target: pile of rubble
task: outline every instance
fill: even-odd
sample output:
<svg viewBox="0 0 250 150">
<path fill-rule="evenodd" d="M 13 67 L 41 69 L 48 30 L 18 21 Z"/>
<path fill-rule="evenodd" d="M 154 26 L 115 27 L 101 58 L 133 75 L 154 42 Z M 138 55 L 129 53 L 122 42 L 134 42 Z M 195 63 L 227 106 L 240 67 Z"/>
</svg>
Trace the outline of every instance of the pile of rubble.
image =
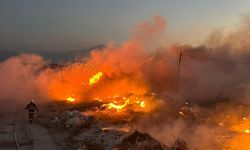
<svg viewBox="0 0 250 150">
<path fill-rule="evenodd" d="M 81 150 L 93 150 L 91 149 L 100 150 L 189 150 L 186 142 L 180 139 L 176 139 L 175 143 L 171 146 L 170 147 L 164 144 L 153 138 L 153 137 L 146 133 L 142 133 L 138 131 L 136 131 L 130 134 L 113 130 L 102 131 L 102 130 L 96 131 L 98 130 L 94 131 L 89 130 L 82 133 L 75 138 L 76 141 L 82 140 L 80 146 L 76 149 Z"/>
<path fill-rule="evenodd" d="M 71 145 L 71 148 L 81 150 L 89 150 L 93 149 L 98 150 L 112 150 L 110 149 L 117 150 L 188 150 L 188 147 L 185 141 L 177 139 L 174 144 L 170 147 L 162 143 L 155 139 L 147 133 L 142 133 L 138 131 L 133 132 L 129 129 L 122 125 L 112 125 L 103 123 L 96 120 L 93 124 L 94 117 L 89 116 L 75 110 L 72 111 L 66 111 L 56 117 L 51 123 L 53 127 L 65 129 L 65 128 L 74 130 L 67 130 L 70 131 L 74 131 L 75 128 L 77 132 L 69 141 L 69 138 L 66 138 L 68 143 L 67 145 Z M 77 130 L 83 127 L 84 130 Z"/>
<path fill-rule="evenodd" d="M 81 148 L 77 148 L 80 150 L 80 149 L 84 149 L 83 147 L 87 147 L 85 149 L 105 150 L 112 150 L 115 146 L 115 145 L 119 144 L 122 139 L 126 137 L 129 133 L 125 131 L 122 131 L 117 129 L 113 129 L 103 128 L 93 125 L 92 127 L 82 132 L 76 136 L 75 136 L 73 140 L 76 141 L 80 141 L 81 145 L 81 147 Z"/>
<path fill-rule="evenodd" d="M 176 139 L 175 144 L 174 142 L 173 146 L 169 147 L 168 146 L 161 143 L 146 133 L 143 133 L 136 131 L 130 135 L 122 140 L 120 144 L 116 145 L 114 149 L 117 150 L 138 150 L 136 149 L 145 150 L 188 150 L 188 147 L 186 142 L 180 139 Z"/>
<path fill-rule="evenodd" d="M 70 128 L 81 127 L 90 125 L 90 124 L 94 119 L 94 117 L 92 116 L 86 116 L 80 112 L 75 110 L 71 111 L 67 111 L 63 113 L 60 116 L 56 116 L 52 121 L 51 123 L 57 127 L 64 128 Z"/>
<path fill-rule="evenodd" d="M 130 135 L 122 140 L 123 141 L 114 148 L 116 150 L 122 150 L 135 149 L 152 150 L 168 150 L 169 148 L 165 145 L 162 144 L 153 138 L 148 134 L 147 133 L 143 133 L 136 131 Z"/>
</svg>

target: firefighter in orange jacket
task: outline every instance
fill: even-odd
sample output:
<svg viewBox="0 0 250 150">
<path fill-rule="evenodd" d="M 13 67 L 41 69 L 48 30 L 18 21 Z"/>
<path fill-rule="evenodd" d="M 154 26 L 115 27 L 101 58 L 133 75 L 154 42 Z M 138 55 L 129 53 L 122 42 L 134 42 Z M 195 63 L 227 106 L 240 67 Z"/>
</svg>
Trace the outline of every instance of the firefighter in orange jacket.
<svg viewBox="0 0 250 150">
<path fill-rule="evenodd" d="M 32 100 L 28 103 L 30 104 L 27 104 L 26 108 L 25 106 L 25 110 L 28 110 L 29 123 L 32 124 L 33 123 L 33 119 L 34 117 L 35 111 L 39 111 L 37 106 L 34 102 L 34 100 Z"/>
</svg>

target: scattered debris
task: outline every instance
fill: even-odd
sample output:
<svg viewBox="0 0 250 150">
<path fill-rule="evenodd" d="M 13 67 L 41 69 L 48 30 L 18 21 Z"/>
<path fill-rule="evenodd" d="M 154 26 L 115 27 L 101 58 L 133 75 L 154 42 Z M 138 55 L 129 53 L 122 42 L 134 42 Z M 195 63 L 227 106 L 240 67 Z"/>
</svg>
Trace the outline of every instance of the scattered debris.
<svg viewBox="0 0 250 150">
<path fill-rule="evenodd" d="M 155 139 L 150 136 L 150 135 L 146 133 L 142 133 L 138 131 L 136 131 L 130 135 L 122 140 L 120 144 L 116 145 L 114 149 L 117 150 L 123 150 L 134 149 L 151 150 L 171 150 L 167 146 L 161 143 Z"/>
<path fill-rule="evenodd" d="M 76 136 L 74 137 L 73 141 L 77 142 L 81 142 L 82 145 L 87 145 L 85 146 L 89 149 L 102 150 L 112 150 L 115 146 L 115 145 L 119 144 L 122 139 L 126 137 L 129 133 L 123 128 L 107 127 L 102 127 L 102 125 L 97 125 L 94 125 L 90 128 L 82 132 Z"/>
<path fill-rule="evenodd" d="M 53 121 L 50 123 L 54 124 L 59 127 L 66 128 L 71 128 L 83 126 L 89 125 L 93 120 L 94 118 L 91 116 L 86 116 L 80 112 L 75 110 L 71 111 L 67 111 L 62 114 L 58 117 L 55 117 Z"/>
<path fill-rule="evenodd" d="M 180 139 L 176 139 L 175 143 L 174 144 L 171 149 L 174 150 L 188 150 L 188 146 L 186 142 L 185 141 Z"/>
<path fill-rule="evenodd" d="M 126 124 L 122 123 L 117 124 L 117 123 L 110 122 L 103 119 L 99 119 L 92 114 L 85 110 L 83 112 L 75 110 L 71 110 L 66 108 L 66 110 L 61 109 L 60 111 L 53 112 L 55 117 L 50 123 L 51 130 L 54 135 L 56 141 L 60 143 L 62 147 L 67 147 L 68 149 L 87 150 L 188 150 L 187 144 L 184 140 L 177 139 L 173 145 L 166 145 L 157 140 L 147 133 L 143 133 L 130 128 Z M 95 113 L 95 111 L 89 111 Z"/>
</svg>

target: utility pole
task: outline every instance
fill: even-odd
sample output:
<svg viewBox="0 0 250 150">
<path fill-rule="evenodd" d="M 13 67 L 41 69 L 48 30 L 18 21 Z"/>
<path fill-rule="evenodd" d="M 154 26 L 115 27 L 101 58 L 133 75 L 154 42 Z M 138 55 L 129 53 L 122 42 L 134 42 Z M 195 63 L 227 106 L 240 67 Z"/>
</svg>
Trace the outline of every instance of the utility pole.
<svg viewBox="0 0 250 150">
<path fill-rule="evenodd" d="M 180 71 L 182 56 L 182 52 L 179 53 L 178 67 L 177 73 L 176 86 L 176 92 L 178 92 L 179 88 L 179 81 Z"/>
</svg>

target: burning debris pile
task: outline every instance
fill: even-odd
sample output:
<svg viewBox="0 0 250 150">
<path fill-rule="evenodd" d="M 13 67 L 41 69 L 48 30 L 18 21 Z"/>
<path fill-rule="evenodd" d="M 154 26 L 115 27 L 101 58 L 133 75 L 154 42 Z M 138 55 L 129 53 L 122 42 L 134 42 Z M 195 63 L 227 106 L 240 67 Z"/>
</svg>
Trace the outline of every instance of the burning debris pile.
<svg viewBox="0 0 250 150">
<path fill-rule="evenodd" d="M 106 102 L 101 106 L 101 110 L 104 114 L 108 114 L 110 111 L 111 110 L 113 115 L 114 114 L 130 114 L 130 112 L 136 113 L 136 112 L 140 113 L 141 112 L 143 113 L 150 112 L 154 109 L 156 104 L 155 99 L 156 99 L 154 95 L 154 94 L 137 95 L 133 93 L 127 93 L 129 94 L 117 95 L 116 95 L 113 97 L 102 100 L 98 100 L 100 101 L 102 101 Z"/>
<path fill-rule="evenodd" d="M 42 57 L 35 55 L 22 55 L 8 59 L 0 64 L 1 81 L 0 86 L 0 99 L 18 103 L 28 99 L 35 99 L 43 101 L 67 101 L 66 105 L 75 107 L 77 111 L 67 110 L 56 118 L 53 125 L 65 128 L 77 128 L 89 123 L 93 126 L 86 129 L 77 140 L 92 139 L 84 145 L 102 145 L 102 149 L 116 145 L 126 134 L 115 131 L 101 130 L 117 124 L 104 121 L 111 120 L 127 119 L 121 125 L 149 133 L 165 144 L 174 143 L 171 135 L 185 140 L 188 144 L 203 150 L 220 149 L 245 149 L 249 143 L 249 123 L 247 119 L 250 115 L 249 100 L 249 61 L 250 56 L 249 47 L 249 28 L 249 22 L 240 28 L 222 36 L 217 34 L 209 37 L 207 46 L 194 46 L 175 44 L 166 46 L 158 45 L 157 41 L 161 41 L 165 32 L 166 22 L 161 16 L 155 16 L 152 21 L 142 23 L 137 26 L 133 37 L 120 46 L 110 43 L 100 49 L 93 50 L 88 58 L 84 58 L 78 62 L 74 62 L 55 68 L 45 67 L 48 63 L 44 61 Z M 159 143 L 146 135 L 136 132 L 141 139 L 146 139 L 156 144 Z M 186 97 L 198 107 L 192 107 L 188 104 L 180 108 Z M 174 147 L 184 149 L 186 144 L 182 141 L 177 141 Z M 92 114 L 96 120 L 95 125 L 86 114 Z M 99 103 L 82 109 L 82 104 Z M 131 116 L 138 116 L 133 121 L 127 121 Z M 220 102 L 224 102 L 221 108 L 217 108 Z M 223 139 L 223 143 L 216 138 Z M 96 143 L 90 143 L 96 139 Z M 105 144 L 109 142 L 114 144 Z M 137 142 L 133 141 L 132 145 Z"/>
<path fill-rule="evenodd" d="M 138 85 L 134 82 L 128 81 L 127 77 L 122 77 L 122 79 L 115 79 L 118 77 L 109 77 L 108 74 L 101 72 L 96 73 L 90 76 L 86 71 L 86 66 L 83 64 L 73 64 L 66 67 L 61 71 L 59 70 L 58 74 L 56 74 L 60 77 L 55 80 L 62 78 L 62 80 L 67 80 L 66 85 L 63 83 L 58 81 L 54 82 L 51 86 L 51 96 L 57 99 L 62 100 L 67 100 L 68 102 L 77 103 L 85 101 L 87 102 L 93 100 L 98 101 L 104 105 L 101 106 L 103 110 L 112 110 L 117 111 L 121 114 L 126 111 L 141 112 L 150 112 L 155 108 L 156 104 L 155 98 L 154 94 L 149 94 L 150 92 L 146 90 L 146 85 Z M 83 77 L 81 78 L 77 77 L 83 72 Z"/>
<path fill-rule="evenodd" d="M 136 131 L 130 135 L 122 140 L 120 144 L 119 144 L 114 148 L 117 150 L 122 150 L 135 149 L 152 150 L 169 150 L 169 148 L 156 140 L 150 136 L 150 135 L 146 133 L 143 133 Z M 183 150 L 185 150 L 184 148 Z"/>
<path fill-rule="evenodd" d="M 82 145 L 79 147 L 85 147 L 85 149 L 93 149 L 97 150 L 102 149 L 109 150 L 113 149 L 114 150 L 138 150 L 136 149 L 145 150 L 189 150 L 186 142 L 180 139 L 176 139 L 176 140 L 172 146 L 168 146 L 160 142 L 147 133 L 142 133 L 138 131 L 136 131 L 132 132 L 126 129 L 118 128 L 103 128 L 100 130 L 95 129 L 97 128 L 93 128 L 84 132 L 83 132 L 75 137 L 74 140 L 78 142 L 78 145 Z"/>
<path fill-rule="evenodd" d="M 62 139 L 56 142 L 60 142 L 66 146 L 70 149 L 81 149 L 92 150 L 90 149 L 101 150 L 103 149 L 108 150 L 115 149 L 119 150 L 136 149 L 169 150 L 188 150 L 183 148 L 188 147 L 185 141 L 178 140 L 171 146 L 167 146 L 154 138 L 150 135 L 146 133 L 142 133 L 138 131 L 134 131 L 135 129 L 127 122 L 114 123 L 107 120 L 103 120 L 102 118 L 94 118 L 93 116 L 89 116 L 87 112 L 88 109 L 92 109 L 89 106 L 86 111 L 82 112 L 74 110 L 70 111 L 62 111 L 61 109 L 61 114 L 58 115 L 58 111 L 55 112 L 53 108 L 52 108 L 46 112 L 53 116 L 53 111 L 56 118 L 50 121 L 50 127 L 51 133 L 55 134 Z M 58 109 L 63 108 L 59 105 L 66 105 L 70 103 L 61 103 L 54 106 Z M 119 121 L 120 117 L 113 116 L 114 118 Z M 121 111 L 116 110 L 118 114 Z M 67 107 L 64 109 L 68 109 Z M 65 135 L 67 132 L 67 136 Z"/>
</svg>

